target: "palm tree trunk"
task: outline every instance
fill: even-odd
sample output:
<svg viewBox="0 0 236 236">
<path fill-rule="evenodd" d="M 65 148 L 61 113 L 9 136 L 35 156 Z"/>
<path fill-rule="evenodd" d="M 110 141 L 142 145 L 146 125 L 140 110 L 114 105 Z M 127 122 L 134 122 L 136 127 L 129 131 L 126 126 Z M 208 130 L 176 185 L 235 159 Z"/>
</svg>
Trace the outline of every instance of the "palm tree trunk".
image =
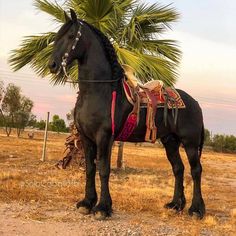
<svg viewBox="0 0 236 236">
<path fill-rule="evenodd" d="M 119 142 L 118 147 L 118 151 L 117 164 L 117 168 L 120 169 L 124 167 L 123 162 L 124 164 L 123 157 L 123 152 L 124 142 Z"/>
</svg>

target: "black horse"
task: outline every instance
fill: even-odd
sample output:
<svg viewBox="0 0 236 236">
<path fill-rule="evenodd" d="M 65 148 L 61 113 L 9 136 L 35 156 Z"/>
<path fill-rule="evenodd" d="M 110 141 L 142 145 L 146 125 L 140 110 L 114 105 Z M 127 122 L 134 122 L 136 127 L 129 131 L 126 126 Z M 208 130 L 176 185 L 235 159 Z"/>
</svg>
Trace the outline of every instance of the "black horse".
<svg viewBox="0 0 236 236">
<path fill-rule="evenodd" d="M 71 10 L 71 18 L 65 14 L 66 22 L 57 33 L 54 44 L 53 52 L 49 63 L 50 73 L 59 73 L 66 72 L 66 68 L 76 59 L 79 65 L 79 77 L 78 81 L 80 90 L 80 95 L 75 107 L 75 121 L 81 132 L 82 140 L 85 152 L 86 164 L 86 179 L 85 198 L 76 204 L 80 213 L 87 214 L 93 212 L 96 218 L 101 219 L 111 215 L 112 209 L 112 201 L 109 190 L 109 183 L 111 152 L 112 145 L 115 139 L 122 129 L 127 117 L 133 108 L 127 100 L 122 85 L 122 81 L 124 78 L 124 72 L 117 59 L 115 51 L 109 40 L 100 31 L 84 21 L 77 19 L 75 12 Z M 167 125 L 165 125 L 163 112 L 162 108 L 157 109 L 156 120 L 156 124 L 158 132 L 157 137 L 161 139 L 166 151 L 167 157 L 171 164 L 175 178 L 175 187 L 172 201 L 166 204 L 165 207 L 179 211 L 183 210 L 186 202 L 184 192 L 183 182 L 184 168 L 179 152 L 179 147 L 182 142 L 191 167 L 191 173 L 193 180 L 193 195 L 192 204 L 188 211 L 190 215 L 196 214 L 201 219 L 205 213 L 205 207 L 201 192 L 201 177 L 202 169 L 200 160 L 204 139 L 204 129 L 202 113 L 200 106 L 192 97 L 182 90 L 178 90 L 187 108 L 179 110 L 177 124 L 175 125 L 171 110 L 168 111 L 167 120 Z M 144 142 L 146 127 L 145 123 L 146 109 L 142 108 L 140 111 L 140 117 L 138 125 L 127 141 L 132 142 Z M 97 196 L 95 185 L 96 164 L 95 163 L 96 157 L 99 161 L 99 173 L 101 184 L 101 192 L 99 204 Z M 113 90 L 117 93 L 115 116 L 115 127 L 114 134 L 112 134 L 111 103 Z"/>
</svg>

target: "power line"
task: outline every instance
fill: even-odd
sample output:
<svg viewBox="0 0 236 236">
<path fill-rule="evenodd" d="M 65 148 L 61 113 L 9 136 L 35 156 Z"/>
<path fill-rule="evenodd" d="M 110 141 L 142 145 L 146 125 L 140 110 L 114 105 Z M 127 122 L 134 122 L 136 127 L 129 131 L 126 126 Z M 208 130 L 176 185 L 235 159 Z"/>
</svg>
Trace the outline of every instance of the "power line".
<svg viewBox="0 0 236 236">
<path fill-rule="evenodd" d="M 41 79 L 39 77 L 33 74 L 25 73 L 20 72 L 20 73 L 14 75 L 15 78 L 12 77 L 12 73 L 6 70 L 2 70 L 0 67 L 0 76 L 1 76 L 5 77 L 1 79 L 8 80 L 14 80 L 14 82 L 21 82 L 21 83 L 30 85 L 32 83 L 39 83 L 47 85 L 51 84 L 50 83 L 50 81 Z M 208 103 L 214 105 L 218 105 L 231 106 L 235 107 L 236 105 L 236 100 L 231 99 L 231 100 L 226 99 L 222 98 L 211 97 L 199 96 L 198 95 L 194 98 L 200 101 L 198 102 L 203 102 Z M 40 98 L 44 98 L 46 96 L 43 96 Z M 54 97 L 47 97 L 50 98 L 56 98 Z M 33 79 L 35 78 L 39 78 L 40 79 Z M 20 78 L 18 81 L 17 78 Z"/>
</svg>

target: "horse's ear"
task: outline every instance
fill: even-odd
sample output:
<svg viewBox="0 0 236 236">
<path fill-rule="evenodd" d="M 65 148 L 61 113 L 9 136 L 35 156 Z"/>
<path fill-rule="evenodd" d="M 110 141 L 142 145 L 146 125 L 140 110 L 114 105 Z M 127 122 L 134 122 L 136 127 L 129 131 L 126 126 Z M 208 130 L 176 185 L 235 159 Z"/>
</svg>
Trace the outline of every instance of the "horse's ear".
<svg viewBox="0 0 236 236">
<path fill-rule="evenodd" d="M 64 10 L 65 23 L 66 22 L 67 22 L 71 20 L 70 18 Z"/>
<path fill-rule="evenodd" d="M 77 22 L 77 16 L 74 10 L 72 9 L 70 9 L 71 18 L 73 22 Z"/>
</svg>

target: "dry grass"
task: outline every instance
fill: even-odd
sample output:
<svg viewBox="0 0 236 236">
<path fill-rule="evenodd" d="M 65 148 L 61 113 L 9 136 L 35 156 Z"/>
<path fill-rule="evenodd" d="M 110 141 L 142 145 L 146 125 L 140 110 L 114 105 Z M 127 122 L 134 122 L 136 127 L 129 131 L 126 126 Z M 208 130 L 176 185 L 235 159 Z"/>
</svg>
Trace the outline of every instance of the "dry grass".
<svg viewBox="0 0 236 236">
<path fill-rule="evenodd" d="M 206 217 L 201 221 L 188 217 L 187 210 L 191 203 L 192 191 L 192 184 L 189 167 L 185 153 L 181 151 L 183 160 L 185 164 L 185 190 L 187 202 L 186 208 L 182 214 L 176 215 L 174 212 L 165 210 L 162 206 L 171 199 L 173 192 L 173 187 L 174 181 L 170 165 L 166 159 L 164 150 L 160 148 L 135 146 L 131 144 L 125 144 L 124 152 L 126 169 L 119 172 L 115 169 L 115 165 L 117 153 L 117 147 L 113 148 L 112 171 L 110 183 L 111 193 L 113 200 L 113 206 L 116 211 L 126 212 L 129 214 L 136 214 L 145 219 L 150 218 L 170 224 L 182 233 L 179 235 L 227 235 L 234 234 L 236 219 L 236 156 L 228 154 L 219 154 L 212 152 L 204 152 L 202 157 L 203 171 L 202 185 L 207 211 Z M 72 168 L 65 170 L 59 170 L 54 167 L 55 162 L 62 158 L 64 147 L 65 134 L 49 134 L 49 139 L 47 151 L 47 160 L 44 164 L 40 161 L 43 138 L 43 133 L 37 132 L 34 140 L 29 140 L 26 134 L 20 139 L 14 137 L 6 138 L 2 132 L 0 136 L 0 201 L 9 203 L 16 202 L 27 204 L 38 205 L 37 210 L 29 210 L 26 215 L 29 219 L 39 220 L 53 218 L 53 213 L 58 209 L 74 206 L 75 202 L 83 197 L 85 175 L 83 171 Z M 51 216 L 45 214 L 45 209 L 53 211 Z M 63 220 L 69 220 L 71 216 L 67 215 Z"/>
</svg>

